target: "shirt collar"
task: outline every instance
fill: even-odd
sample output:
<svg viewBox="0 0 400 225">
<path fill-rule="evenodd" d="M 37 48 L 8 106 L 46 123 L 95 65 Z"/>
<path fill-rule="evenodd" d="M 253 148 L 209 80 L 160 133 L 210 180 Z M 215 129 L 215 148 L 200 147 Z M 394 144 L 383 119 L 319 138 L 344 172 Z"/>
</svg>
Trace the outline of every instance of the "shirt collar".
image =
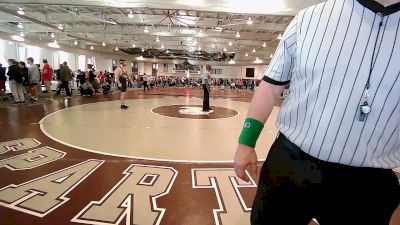
<svg viewBox="0 0 400 225">
<path fill-rule="evenodd" d="M 360 4 L 367 8 L 376 13 L 381 13 L 385 15 L 389 15 L 395 13 L 400 10 L 400 2 L 397 3 L 389 6 L 387 7 L 385 7 L 379 3 L 373 0 L 357 0 Z"/>
</svg>

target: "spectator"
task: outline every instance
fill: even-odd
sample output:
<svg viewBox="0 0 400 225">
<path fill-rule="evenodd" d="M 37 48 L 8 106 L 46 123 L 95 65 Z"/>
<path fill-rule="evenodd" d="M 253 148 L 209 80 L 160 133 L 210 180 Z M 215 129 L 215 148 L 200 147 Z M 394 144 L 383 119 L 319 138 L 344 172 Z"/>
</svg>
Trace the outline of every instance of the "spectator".
<svg viewBox="0 0 400 225">
<path fill-rule="evenodd" d="M 40 73 L 39 69 L 34 63 L 34 59 L 31 57 L 30 56 L 27 60 L 29 66 L 28 67 L 28 71 L 29 83 L 27 87 L 28 91 L 31 95 L 31 102 L 33 103 L 37 103 L 38 101 L 38 96 L 39 94 L 38 89 L 38 85 L 40 78 Z"/>
<path fill-rule="evenodd" d="M 95 94 L 95 90 L 92 85 L 87 78 L 83 85 L 82 83 L 80 88 L 80 92 L 82 96 L 91 96 Z"/>
<path fill-rule="evenodd" d="M 6 76 L 6 71 L 4 67 L 3 67 L 1 63 L 0 66 L 0 96 L 2 99 L 3 100 L 7 100 L 7 97 L 5 96 L 6 88 L 5 84 L 7 79 Z"/>
<path fill-rule="evenodd" d="M 71 96 L 72 94 L 69 88 L 69 82 L 71 79 L 72 73 L 67 64 L 67 62 L 63 62 L 62 66 L 60 68 L 60 83 L 61 81 L 60 87 L 57 92 L 57 95 L 60 95 L 61 89 L 64 88 L 66 92 L 67 98 Z"/>
<path fill-rule="evenodd" d="M 22 84 L 22 78 L 19 71 L 18 63 L 15 59 L 10 59 L 8 60 L 9 66 L 7 74 L 9 76 L 10 86 L 11 91 L 14 98 L 14 103 L 12 104 L 16 104 L 25 103 L 24 90 L 24 88 Z"/>
<path fill-rule="evenodd" d="M 44 67 L 43 65 L 42 79 L 45 85 L 46 89 L 47 92 L 49 96 L 49 100 L 52 101 L 53 101 L 53 93 L 51 89 L 51 83 L 53 75 L 53 70 L 51 66 L 48 63 L 47 59 L 43 59 Z"/>
</svg>

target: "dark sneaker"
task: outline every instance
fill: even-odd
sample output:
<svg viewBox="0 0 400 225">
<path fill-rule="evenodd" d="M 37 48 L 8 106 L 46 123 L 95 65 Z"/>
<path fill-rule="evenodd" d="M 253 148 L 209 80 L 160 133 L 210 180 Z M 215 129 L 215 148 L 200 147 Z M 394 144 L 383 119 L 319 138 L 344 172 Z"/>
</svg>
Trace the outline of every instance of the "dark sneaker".
<svg viewBox="0 0 400 225">
<path fill-rule="evenodd" d="M 126 105 L 121 105 L 121 109 L 128 109 L 130 107 Z"/>
<path fill-rule="evenodd" d="M 20 102 L 14 102 L 11 104 L 16 105 L 22 103 Z"/>
</svg>

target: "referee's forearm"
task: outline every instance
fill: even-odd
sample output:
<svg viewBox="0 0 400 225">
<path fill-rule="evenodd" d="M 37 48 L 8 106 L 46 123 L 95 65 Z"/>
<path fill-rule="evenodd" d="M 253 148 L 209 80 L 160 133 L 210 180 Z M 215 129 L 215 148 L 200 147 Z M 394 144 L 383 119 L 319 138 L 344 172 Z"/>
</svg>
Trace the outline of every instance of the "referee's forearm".
<svg viewBox="0 0 400 225">
<path fill-rule="evenodd" d="M 249 108 L 248 115 L 247 117 L 255 119 L 263 123 L 264 124 L 270 115 L 271 113 L 276 99 L 284 89 L 284 86 L 278 86 L 262 81 L 254 95 Z"/>
</svg>

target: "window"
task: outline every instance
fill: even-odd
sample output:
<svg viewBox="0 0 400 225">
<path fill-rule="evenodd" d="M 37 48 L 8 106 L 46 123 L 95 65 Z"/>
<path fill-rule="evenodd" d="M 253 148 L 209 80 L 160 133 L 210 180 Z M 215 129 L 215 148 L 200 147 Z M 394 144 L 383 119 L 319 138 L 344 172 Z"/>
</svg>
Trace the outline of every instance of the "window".
<svg viewBox="0 0 400 225">
<path fill-rule="evenodd" d="M 163 64 L 163 72 L 168 73 L 168 64 Z"/>
<path fill-rule="evenodd" d="M 85 71 L 85 67 L 86 57 L 85 55 L 79 55 L 78 58 L 78 68 L 83 71 Z"/>
<path fill-rule="evenodd" d="M 95 67 L 96 63 L 94 55 L 93 57 L 90 57 L 87 59 L 88 61 L 87 67 L 90 71 L 90 69 L 96 69 L 96 65 Z"/>
<path fill-rule="evenodd" d="M 246 77 L 254 77 L 255 68 L 246 68 Z"/>
<path fill-rule="evenodd" d="M 155 76 L 157 75 L 158 71 L 158 64 L 157 63 L 153 63 L 152 66 L 152 75 Z"/>
<path fill-rule="evenodd" d="M 18 55 L 19 61 L 25 61 L 26 59 L 26 52 L 25 47 L 18 47 Z"/>
<path fill-rule="evenodd" d="M 26 57 L 32 57 L 34 59 L 34 63 L 40 63 L 41 56 L 40 58 L 41 49 L 38 47 L 34 46 L 26 45 L 27 54 Z M 25 57 L 24 62 L 26 59 Z"/>
<path fill-rule="evenodd" d="M 116 70 L 118 66 L 117 61 L 117 59 L 113 59 L 112 62 L 112 70 L 115 71 Z"/>
<path fill-rule="evenodd" d="M 132 69 L 132 73 L 136 75 L 137 73 L 138 75 L 138 63 L 137 62 L 133 62 L 131 63 Z"/>
<path fill-rule="evenodd" d="M 67 62 L 68 64 L 68 53 L 63 51 L 59 51 L 59 64 L 63 64 L 63 62 Z"/>
<path fill-rule="evenodd" d="M 222 69 L 212 69 L 211 72 L 211 74 L 222 74 Z"/>
</svg>

